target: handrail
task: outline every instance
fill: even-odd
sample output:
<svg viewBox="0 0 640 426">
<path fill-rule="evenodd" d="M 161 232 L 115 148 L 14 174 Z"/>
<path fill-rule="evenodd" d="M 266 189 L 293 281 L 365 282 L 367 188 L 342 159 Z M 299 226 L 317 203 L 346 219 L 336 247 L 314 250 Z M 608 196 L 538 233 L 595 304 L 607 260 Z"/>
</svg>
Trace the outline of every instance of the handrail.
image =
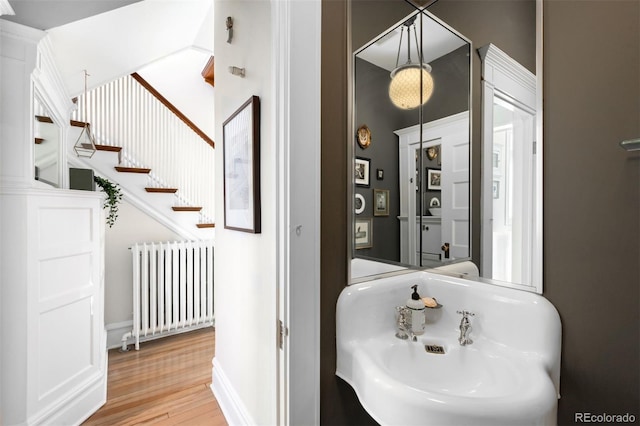
<svg viewBox="0 0 640 426">
<path fill-rule="evenodd" d="M 165 106 L 170 110 L 205 141 L 213 148 L 215 148 L 215 142 L 207 135 L 195 124 L 176 107 L 156 90 L 156 89 L 141 76 L 135 72 L 130 75 Z"/>
<path fill-rule="evenodd" d="M 211 56 L 204 68 L 201 74 L 206 82 L 210 84 L 214 87 L 215 87 L 214 63 L 214 56 Z"/>
<path fill-rule="evenodd" d="M 202 206 L 200 214 L 202 223 L 212 222 L 214 217 L 215 203 L 212 191 L 212 186 L 215 179 L 215 171 L 212 166 L 215 161 L 215 150 L 208 144 L 203 144 L 201 135 L 197 133 L 131 75 L 127 74 L 118 79 L 93 89 L 78 97 L 78 109 L 72 113 L 71 120 L 83 123 L 90 122 L 97 144 L 122 148 L 119 166 L 150 169 L 148 187 L 169 188 L 176 188 L 174 206 Z M 82 115 L 86 108 L 87 118 Z M 88 107 L 83 109 L 85 102 Z"/>
</svg>

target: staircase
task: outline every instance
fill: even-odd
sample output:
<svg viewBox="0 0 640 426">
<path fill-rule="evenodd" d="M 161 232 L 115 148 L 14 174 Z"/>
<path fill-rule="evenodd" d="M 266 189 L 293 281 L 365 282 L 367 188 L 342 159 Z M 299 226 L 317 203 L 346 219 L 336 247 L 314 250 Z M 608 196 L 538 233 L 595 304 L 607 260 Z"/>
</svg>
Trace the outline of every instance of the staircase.
<svg viewBox="0 0 640 426">
<path fill-rule="evenodd" d="M 78 98 L 78 107 L 72 119 L 69 139 L 71 148 L 79 136 L 86 122 L 90 122 L 97 144 L 95 153 L 91 158 L 69 155 L 69 163 L 76 167 L 92 168 L 97 175 L 104 177 L 119 185 L 126 200 L 182 237 L 191 240 L 214 239 L 215 224 L 212 218 L 214 213 L 214 156 L 213 141 L 203 140 L 206 136 L 193 129 L 193 123 L 188 124 L 164 105 L 158 94 L 148 90 L 132 76 L 126 76 L 111 83 L 97 88 Z M 86 109 L 90 110 L 86 117 L 80 114 Z M 87 102 L 88 108 L 84 108 L 83 102 Z"/>
</svg>

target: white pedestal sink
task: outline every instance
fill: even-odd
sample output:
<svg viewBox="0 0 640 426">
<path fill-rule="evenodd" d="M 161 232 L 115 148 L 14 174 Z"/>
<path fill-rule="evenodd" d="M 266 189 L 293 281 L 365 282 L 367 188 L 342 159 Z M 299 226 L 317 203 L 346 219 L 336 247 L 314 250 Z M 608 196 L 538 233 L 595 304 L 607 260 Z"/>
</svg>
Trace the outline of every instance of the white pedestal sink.
<svg viewBox="0 0 640 426">
<path fill-rule="evenodd" d="M 560 319 L 554 307 L 543 297 L 532 293 L 424 272 L 417 272 L 353 285 L 343 290 L 337 305 L 337 374 L 354 388 L 362 405 L 376 421 L 383 425 L 555 425 L 559 383 L 561 331 Z M 426 310 L 427 326 L 423 335 L 417 337 L 417 341 L 401 340 L 396 337 L 395 307 L 403 305 L 411 293 L 410 286 L 416 284 L 422 296 L 436 297 L 442 309 Z M 462 346 L 458 343 L 460 318 L 458 310 L 472 311 L 472 345 Z M 426 346 L 443 348 L 445 353 L 429 353 Z"/>
</svg>

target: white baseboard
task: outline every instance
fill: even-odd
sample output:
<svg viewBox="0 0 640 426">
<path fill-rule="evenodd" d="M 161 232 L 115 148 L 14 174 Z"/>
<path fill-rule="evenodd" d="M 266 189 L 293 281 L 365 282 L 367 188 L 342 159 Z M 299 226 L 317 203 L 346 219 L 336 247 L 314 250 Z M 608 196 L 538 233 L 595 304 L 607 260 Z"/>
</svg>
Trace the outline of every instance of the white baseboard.
<svg viewBox="0 0 640 426">
<path fill-rule="evenodd" d="M 215 357 L 212 361 L 213 366 L 212 371 L 212 383 L 211 388 L 216 399 L 224 415 L 227 422 L 230 426 L 242 426 L 255 425 L 256 423 L 253 419 L 222 369 L 218 360 Z"/>
<path fill-rule="evenodd" d="M 122 344 L 122 338 L 125 333 L 132 331 L 133 323 L 132 319 L 130 320 L 121 322 L 108 324 L 105 327 L 107 334 L 107 349 L 120 348 Z"/>
</svg>

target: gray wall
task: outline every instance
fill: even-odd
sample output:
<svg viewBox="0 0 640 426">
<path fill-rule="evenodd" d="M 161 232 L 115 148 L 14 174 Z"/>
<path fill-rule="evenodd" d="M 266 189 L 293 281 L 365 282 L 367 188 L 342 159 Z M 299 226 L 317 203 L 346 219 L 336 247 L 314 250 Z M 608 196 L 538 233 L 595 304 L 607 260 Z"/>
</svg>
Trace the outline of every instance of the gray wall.
<svg viewBox="0 0 640 426">
<path fill-rule="evenodd" d="M 358 59 L 355 64 L 356 85 L 355 90 L 356 113 L 355 118 L 356 127 L 366 124 L 372 132 L 372 143 L 364 150 L 354 141 L 355 156 L 370 159 L 371 176 L 369 188 L 359 186 L 354 190 L 365 198 L 365 209 L 357 218 L 373 217 L 373 248 L 357 250 L 355 255 L 373 257 L 393 261 L 400 261 L 399 246 L 400 242 L 398 217 L 399 213 L 399 183 L 398 138 L 392 131 L 417 123 L 417 113 L 410 114 L 393 107 L 388 100 L 388 92 L 389 72 L 362 59 Z M 373 216 L 373 188 L 389 190 L 389 216 Z M 376 169 L 384 169 L 384 180 L 377 180 Z"/>
<path fill-rule="evenodd" d="M 545 0 L 544 90 L 545 104 L 544 121 L 544 275 L 545 295 L 557 307 L 563 322 L 563 344 L 559 425 L 573 424 L 575 412 L 608 413 L 634 413 L 639 419 L 640 251 L 640 156 L 622 151 L 617 145 L 620 140 L 640 136 L 640 5 L 637 1 Z M 347 98 L 347 2 L 327 1 L 323 2 L 322 37 L 322 155 L 321 344 L 321 423 L 329 425 L 372 423 L 349 387 L 335 377 L 335 303 L 347 280 L 349 219 L 352 206 L 348 191 L 351 175 L 348 163 Z M 434 7 L 446 4 L 473 7 L 473 3 L 506 7 L 521 2 L 503 1 L 440 1 Z M 374 26 L 398 10 L 398 20 L 403 16 L 401 6 L 396 2 L 384 12 L 374 13 L 368 22 Z M 524 58 L 515 58 L 531 69 Z M 474 129 L 481 129 L 474 119 Z"/>
<path fill-rule="evenodd" d="M 563 338 L 559 424 L 573 424 L 575 412 L 620 414 L 634 413 L 639 421 L 640 252 L 640 153 L 626 153 L 617 145 L 621 140 L 640 137 L 640 4 L 637 0 L 617 1 L 553 1 L 544 2 L 544 276 L 545 296 L 558 308 L 563 324 Z"/>
</svg>

